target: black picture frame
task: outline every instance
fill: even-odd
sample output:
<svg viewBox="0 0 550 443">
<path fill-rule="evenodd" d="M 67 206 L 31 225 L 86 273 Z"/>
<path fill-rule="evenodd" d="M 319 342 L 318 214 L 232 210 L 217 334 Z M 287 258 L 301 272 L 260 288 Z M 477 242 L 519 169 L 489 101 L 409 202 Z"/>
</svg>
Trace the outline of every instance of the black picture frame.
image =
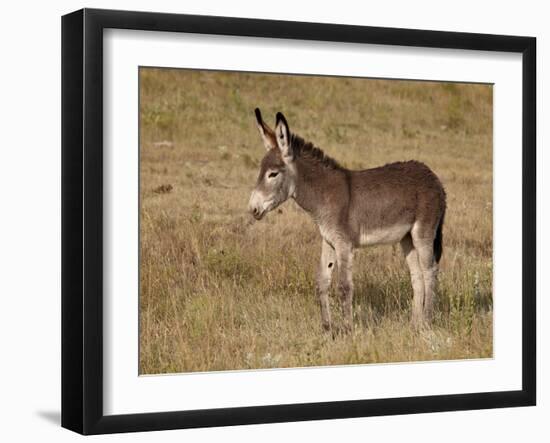
<svg viewBox="0 0 550 443">
<path fill-rule="evenodd" d="M 172 14 L 84 9 L 63 16 L 62 21 L 62 426 L 83 434 L 93 434 L 295 421 L 523 406 L 536 405 L 536 83 L 536 38 L 524 37 L 401 29 Z M 103 30 L 108 28 L 324 41 L 507 52 L 522 54 L 523 77 L 522 118 L 523 229 L 522 240 L 522 390 L 491 392 L 298 404 L 289 404 L 122 415 L 103 415 L 103 298 L 103 147 Z"/>
</svg>

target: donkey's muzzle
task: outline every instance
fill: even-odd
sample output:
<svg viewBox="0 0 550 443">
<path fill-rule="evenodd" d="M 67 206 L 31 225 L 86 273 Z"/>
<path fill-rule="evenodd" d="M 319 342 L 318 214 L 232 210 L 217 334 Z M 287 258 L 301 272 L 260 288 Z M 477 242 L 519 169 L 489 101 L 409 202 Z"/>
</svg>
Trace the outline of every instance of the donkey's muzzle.
<svg viewBox="0 0 550 443">
<path fill-rule="evenodd" d="M 262 213 L 264 212 L 259 211 L 258 208 L 254 208 L 252 211 L 252 216 L 257 220 L 261 220 L 264 214 Z"/>
<path fill-rule="evenodd" d="M 266 212 L 256 207 L 252 207 L 248 209 L 252 215 L 256 220 L 260 220 L 262 219 L 264 214 Z"/>
<path fill-rule="evenodd" d="M 257 191 L 253 191 L 248 205 L 248 209 L 252 216 L 257 220 L 261 220 L 266 212 L 264 208 L 263 200 L 260 195 Z"/>
</svg>

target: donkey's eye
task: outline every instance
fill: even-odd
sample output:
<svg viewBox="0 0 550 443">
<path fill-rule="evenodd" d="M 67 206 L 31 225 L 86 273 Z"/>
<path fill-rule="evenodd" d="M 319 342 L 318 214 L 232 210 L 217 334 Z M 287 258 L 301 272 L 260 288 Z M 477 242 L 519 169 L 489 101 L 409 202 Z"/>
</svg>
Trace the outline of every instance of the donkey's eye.
<svg viewBox="0 0 550 443">
<path fill-rule="evenodd" d="M 273 178 L 275 177 L 280 173 L 277 171 L 273 172 L 271 172 L 268 176 L 269 178 Z"/>
</svg>

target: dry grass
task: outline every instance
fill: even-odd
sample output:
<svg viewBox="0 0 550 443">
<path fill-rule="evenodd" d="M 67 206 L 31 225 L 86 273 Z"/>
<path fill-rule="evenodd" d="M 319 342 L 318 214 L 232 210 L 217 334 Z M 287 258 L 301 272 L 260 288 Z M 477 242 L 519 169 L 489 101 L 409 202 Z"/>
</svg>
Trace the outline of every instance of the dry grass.
<svg viewBox="0 0 550 443">
<path fill-rule="evenodd" d="M 492 357 L 492 90 L 491 86 L 318 77 L 288 76 L 147 69 L 140 70 L 141 168 L 140 368 L 142 374 L 236 369 Z M 312 141 L 349 168 L 367 168 L 398 160 L 417 159 L 425 162 L 442 178 L 448 197 L 440 287 L 432 330 L 414 333 L 409 324 L 412 291 L 408 271 L 399 247 L 383 246 L 357 251 L 355 262 L 355 333 L 331 338 L 322 332 L 318 304 L 314 291 L 314 276 L 320 252 L 320 237 L 312 220 L 291 201 L 258 223 L 245 214 L 247 201 L 256 179 L 257 166 L 264 153 L 254 123 L 253 108 L 260 107 L 266 119 L 280 110 L 285 112 L 292 129 Z M 339 300 L 334 290 L 331 299 L 333 313 L 339 312 Z"/>
</svg>

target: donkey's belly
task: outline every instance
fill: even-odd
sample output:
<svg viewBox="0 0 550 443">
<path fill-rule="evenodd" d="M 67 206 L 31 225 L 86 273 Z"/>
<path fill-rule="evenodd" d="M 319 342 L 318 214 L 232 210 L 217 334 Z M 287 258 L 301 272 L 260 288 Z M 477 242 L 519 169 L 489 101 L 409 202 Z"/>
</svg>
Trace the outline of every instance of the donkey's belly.
<svg viewBox="0 0 550 443">
<path fill-rule="evenodd" d="M 392 244 L 400 241 L 411 229 L 412 225 L 408 224 L 398 224 L 382 228 L 370 229 L 361 226 L 359 238 L 359 242 L 360 246 L 365 246 L 381 244 Z"/>
</svg>

